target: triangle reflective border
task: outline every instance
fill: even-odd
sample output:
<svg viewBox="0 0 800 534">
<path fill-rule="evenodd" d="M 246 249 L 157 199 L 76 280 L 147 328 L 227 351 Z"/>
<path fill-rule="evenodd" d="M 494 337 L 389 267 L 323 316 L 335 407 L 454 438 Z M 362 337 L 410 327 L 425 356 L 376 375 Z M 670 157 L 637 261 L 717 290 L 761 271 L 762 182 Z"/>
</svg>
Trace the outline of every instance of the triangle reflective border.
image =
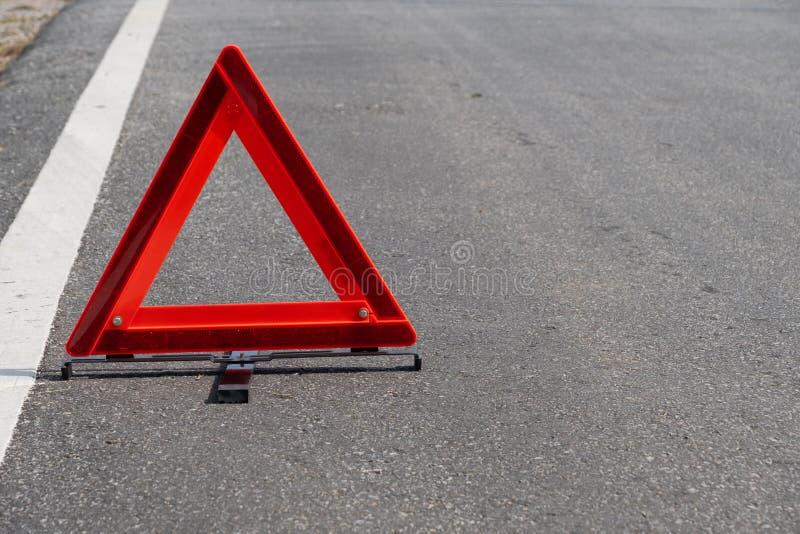
<svg viewBox="0 0 800 534">
<path fill-rule="evenodd" d="M 364 348 L 413 345 L 416 332 L 238 47 L 228 46 L 223 49 L 149 187 L 66 344 L 67 352 L 73 356 L 249 350 Z M 142 306 L 142 302 L 224 148 L 234 130 L 340 299 L 332 302 L 296 302 L 159 306 Z"/>
</svg>

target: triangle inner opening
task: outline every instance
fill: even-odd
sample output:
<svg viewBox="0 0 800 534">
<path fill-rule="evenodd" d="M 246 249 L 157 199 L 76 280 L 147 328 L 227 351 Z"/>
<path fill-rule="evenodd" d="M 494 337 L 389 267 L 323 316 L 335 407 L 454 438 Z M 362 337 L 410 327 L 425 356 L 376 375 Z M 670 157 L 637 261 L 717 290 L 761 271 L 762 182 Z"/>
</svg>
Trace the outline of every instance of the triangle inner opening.
<svg viewBox="0 0 800 534">
<path fill-rule="evenodd" d="M 144 306 L 267 302 L 339 301 L 326 278 L 250 157 L 234 131 L 143 302 Z"/>
</svg>

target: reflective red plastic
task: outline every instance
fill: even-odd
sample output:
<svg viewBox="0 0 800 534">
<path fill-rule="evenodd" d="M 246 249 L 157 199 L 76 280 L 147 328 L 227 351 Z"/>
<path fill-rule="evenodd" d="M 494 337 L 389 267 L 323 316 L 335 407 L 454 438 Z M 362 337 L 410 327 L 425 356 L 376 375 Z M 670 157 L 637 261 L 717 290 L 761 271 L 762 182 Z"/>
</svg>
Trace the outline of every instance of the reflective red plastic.
<svg viewBox="0 0 800 534">
<path fill-rule="evenodd" d="M 228 46 L 223 49 L 115 251 L 65 346 L 71 356 L 141 353 L 210 352 L 242 350 L 358 348 L 412 345 L 416 339 L 415 331 L 300 146 L 238 47 Z M 181 306 L 142 306 L 142 302 L 230 136 L 235 131 L 332 286 L 341 301 L 317 302 L 191 305 Z"/>
</svg>

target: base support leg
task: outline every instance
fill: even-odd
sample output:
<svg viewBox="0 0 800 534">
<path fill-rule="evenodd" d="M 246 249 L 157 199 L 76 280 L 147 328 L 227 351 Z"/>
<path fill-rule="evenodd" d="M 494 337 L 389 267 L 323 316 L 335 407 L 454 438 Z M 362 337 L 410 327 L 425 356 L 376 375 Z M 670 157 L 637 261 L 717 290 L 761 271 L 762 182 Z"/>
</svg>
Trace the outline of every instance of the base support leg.
<svg viewBox="0 0 800 534">
<path fill-rule="evenodd" d="M 217 387 L 217 403 L 247 403 L 249 400 L 249 394 L 250 382 L 255 366 L 252 362 L 243 364 L 226 364 L 223 374 Z"/>
<path fill-rule="evenodd" d="M 72 364 L 71 362 L 65 362 L 61 367 L 61 375 L 63 380 L 68 380 L 72 377 L 73 373 L 73 369 Z"/>
</svg>

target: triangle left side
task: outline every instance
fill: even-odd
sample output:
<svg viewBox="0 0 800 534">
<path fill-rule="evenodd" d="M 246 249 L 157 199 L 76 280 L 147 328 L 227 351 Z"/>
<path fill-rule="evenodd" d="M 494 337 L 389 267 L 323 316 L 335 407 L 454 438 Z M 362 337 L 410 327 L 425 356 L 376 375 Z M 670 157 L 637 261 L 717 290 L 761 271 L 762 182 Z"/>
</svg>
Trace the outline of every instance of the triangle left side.
<svg viewBox="0 0 800 534">
<path fill-rule="evenodd" d="M 233 126 L 225 111 L 224 103 L 228 89 L 216 69 L 212 69 L 117 246 L 98 283 L 67 341 L 66 350 L 72 356 L 87 356 L 95 354 L 95 348 L 105 330 L 114 327 L 115 316 L 124 323 L 125 317 L 119 314 L 120 308 L 128 314 L 135 313 L 145 296 L 189 212 L 233 130 Z M 164 217 L 174 200 L 179 202 L 178 209 L 172 210 L 168 219 Z"/>
</svg>

